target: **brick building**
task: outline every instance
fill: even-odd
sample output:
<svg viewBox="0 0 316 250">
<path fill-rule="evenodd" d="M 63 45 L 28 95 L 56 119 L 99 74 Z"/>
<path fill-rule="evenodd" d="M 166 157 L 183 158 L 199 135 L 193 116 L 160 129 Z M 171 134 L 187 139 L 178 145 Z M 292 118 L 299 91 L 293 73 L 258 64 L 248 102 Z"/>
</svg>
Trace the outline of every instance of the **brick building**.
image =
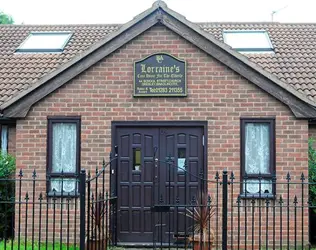
<svg viewBox="0 0 316 250">
<path fill-rule="evenodd" d="M 214 176 L 225 169 L 234 172 L 236 180 L 240 180 L 241 188 L 231 193 L 235 197 L 245 194 L 259 196 L 263 194 L 273 197 L 285 195 L 285 186 L 274 187 L 273 178 L 285 181 L 286 173 L 291 172 L 291 179 L 299 182 L 302 174 L 308 177 L 308 138 L 315 135 L 316 129 L 314 123 L 316 116 L 315 62 L 316 54 L 314 46 L 316 24 L 252 23 L 192 23 L 162 3 L 157 2 L 150 8 L 124 25 L 1 25 L 0 84 L 1 145 L 3 150 L 16 155 L 17 169 L 23 169 L 24 175 L 31 177 L 34 167 L 41 178 L 49 178 L 49 184 L 39 187 L 48 196 L 55 192 L 73 192 L 76 188 L 75 180 L 81 168 L 93 170 L 117 145 L 118 159 L 117 173 L 106 171 L 107 187 L 115 185 L 120 213 L 118 232 L 119 240 L 124 243 L 136 242 L 141 243 L 152 241 L 151 228 L 146 227 L 146 221 L 150 220 L 149 207 L 153 185 L 153 155 L 163 160 L 170 156 L 179 165 L 184 166 L 183 159 L 188 163 L 188 171 L 198 176 L 201 171 L 210 181 L 207 185 L 208 192 L 215 195 Z M 179 81 L 172 84 L 179 90 L 171 90 L 168 85 L 158 85 L 157 74 L 167 70 L 159 67 L 167 67 L 167 59 L 174 65 L 185 61 L 185 69 L 173 77 Z M 181 196 L 181 169 L 175 169 L 173 196 Z M 145 80 L 141 82 L 136 71 L 137 64 L 145 65 L 148 59 L 157 60 L 156 64 L 150 64 L 149 72 L 144 68 L 140 68 Z M 308 222 L 308 212 L 305 208 L 298 216 L 304 225 Z M 187 186 L 192 195 L 199 186 L 193 179 Z M 284 222 L 275 223 L 278 236 L 282 223 L 286 229 L 288 217 L 284 216 Z M 297 234 L 308 235 L 308 226 L 297 229 Z M 162 193 L 166 193 L 166 177 L 159 184 Z M 63 185 L 60 180 L 61 172 L 68 174 Z M 31 186 L 26 185 L 21 193 L 31 192 Z M 115 175 L 116 182 L 110 181 L 110 174 Z M 291 195 L 302 191 L 292 188 Z M 305 240 L 300 238 L 304 245 L 309 241 L 307 235 Z M 295 234 L 291 228 L 290 237 L 294 240 Z M 161 170 L 162 176 L 168 176 L 166 170 Z M 308 200 L 306 188 L 305 197 L 298 201 Z M 159 62 L 158 58 L 164 59 L 166 64 Z M 248 181 L 243 180 L 247 173 Z"/>
</svg>

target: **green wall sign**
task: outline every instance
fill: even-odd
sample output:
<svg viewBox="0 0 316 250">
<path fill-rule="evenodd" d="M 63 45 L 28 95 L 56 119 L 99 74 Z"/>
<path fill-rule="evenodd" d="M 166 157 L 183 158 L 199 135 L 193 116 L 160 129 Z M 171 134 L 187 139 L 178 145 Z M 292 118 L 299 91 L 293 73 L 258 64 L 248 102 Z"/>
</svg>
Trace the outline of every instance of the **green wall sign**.
<svg viewBox="0 0 316 250">
<path fill-rule="evenodd" d="M 134 67 L 134 96 L 187 96 L 186 71 L 186 62 L 172 56 L 168 54 L 162 53 L 157 53 L 135 62 Z"/>
</svg>

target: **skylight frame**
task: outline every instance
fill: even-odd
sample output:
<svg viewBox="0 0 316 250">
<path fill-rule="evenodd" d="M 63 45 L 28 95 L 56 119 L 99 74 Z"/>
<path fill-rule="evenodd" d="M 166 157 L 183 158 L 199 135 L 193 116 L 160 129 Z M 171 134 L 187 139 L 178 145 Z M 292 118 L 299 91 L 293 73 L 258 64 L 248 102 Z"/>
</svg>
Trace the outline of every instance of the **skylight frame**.
<svg viewBox="0 0 316 250">
<path fill-rule="evenodd" d="M 222 34 L 223 36 L 224 42 L 235 50 L 239 51 L 237 52 L 254 53 L 269 53 L 274 52 L 274 48 L 268 33 L 266 30 L 223 30 Z M 226 34 L 233 34 L 231 33 L 246 34 L 253 33 L 257 34 L 260 33 L 264 34 L 264 35 L 269 46 L 270 47 L 234 47 L 232 46 L 228 43 L 227 42 Z"/>
<path fill-rule="evenodd" d="M 27 37 L 16 50 L 16 52 L 38 53 L 44 53 L 59 52 L 63 52 L 66 45 L 67 45 L 73 34 L 72 32 L 68 31 L 57 31 L 49 32 L 43 31 L 45 32 L 38 31 L 40 32 L 30 32 L 30 33 Z M 52 48 L 46 47 L 48 48 L 23 48 L 29 39 L 33 36 L 39 36 L 42 35 L 49 36 L 64 35 L 68 35 L 68 36 L 60 47 Z"/>
</svg>

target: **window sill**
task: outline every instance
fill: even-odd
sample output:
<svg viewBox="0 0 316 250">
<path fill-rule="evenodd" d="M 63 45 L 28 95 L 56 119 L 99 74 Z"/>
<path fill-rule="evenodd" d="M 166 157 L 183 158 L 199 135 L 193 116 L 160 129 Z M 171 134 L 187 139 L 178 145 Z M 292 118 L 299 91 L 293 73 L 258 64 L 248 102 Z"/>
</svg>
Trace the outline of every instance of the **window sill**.
<svg viewBox="0 0 316 250">
<path fill-rule="evenodd" d="M 53 197 L 60 198 L 77 198 L 81 195 L 80 194 L 78 191 L 77 193 L 71 192 L 70 193 L 64 192 L 65 193 L 57 192 L 53 192 L 51 191 L 47 193 L 47 196 L 50 198 L 55 198 Z"/>
<path fill-rule="evenodd" d="M 246 194 L 243 193 L 238 196 L 242 199 L 260 199 L 264 200 L 268 199 L 273 200 L 277 197 L 275 196 L 277 195 L 273 194 Z"/>
</svg>

